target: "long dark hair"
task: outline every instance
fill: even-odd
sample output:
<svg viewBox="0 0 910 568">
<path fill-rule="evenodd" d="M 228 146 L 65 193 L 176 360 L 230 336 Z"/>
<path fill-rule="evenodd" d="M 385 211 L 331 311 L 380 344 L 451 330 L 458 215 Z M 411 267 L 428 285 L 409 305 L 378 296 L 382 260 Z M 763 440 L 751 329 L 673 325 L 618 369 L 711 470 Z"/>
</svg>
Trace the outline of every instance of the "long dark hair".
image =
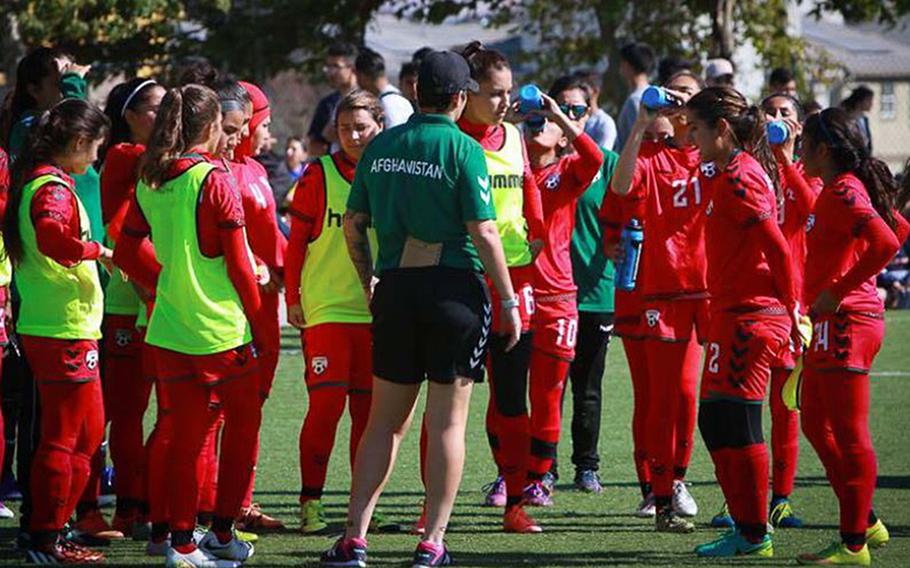
<svg viewBox="0 0 910 568">
<path fill-rule="evenodd" d="M 910 184 L 905 183 L 903 190 L 899 186 L 885 163 L 871 156 L 866 147 L 864 138 L 858 129 L 856 123 L 843 108 L 831 107 L 809 117 L 804 126 L 803 135 L 805 139 L 811 141 L 811 146 L 815 148 L 824 143 L 830 150 L 830 161 L 837 169 L 839 173 L 852 172 L 865 186 L 873 206 L 880 216 L 893 228 L 895 227 L 894 211 L 902 209 L 910 193 Z"/>
<path fill-rule="evenodd" d="M 479 82 L 489 79 L 490 73 L 494 70 L 510 69 L 510 65 L 508 60 L 504 54 L 497 50 L 485 47 L 481 41 L 474 40 L 464 47 L 461 53 L 470 66 L 472 78 Z"/>
<path fill-rule="evenodd" d="M 0 122 L 0 138 L 4 147 L 8 147 L 9 137 L 12 127 L 26 111 L 35 109 L 37 102 L 28 91 L 28 86 L 40 84 L 47 76 L 58 72 L 58 66 L 57 59 L 65 55 L 59 49 L 47 47 L 39 47 L 32 50 L 20 60 L 17 66 L 15 86 L 11 96 L 6 100 Z"/>
<path fill-rule="evenodd" d="M 778 199 L 782 194 L 777 166 L 772 150 L 767 140 L 764 116 L 764 111 L 756 105 L 750 105 L 743 95 L 731 87 L 723 86 L 707 87 L 695 95 L 688 101 L 687 106 L 699 119 L 704 121 L 713 128 L 722 118 L 729 124 L 737 146 L 752 155 L 760 164 L 770 179 L 775 189 Z"/>
<path fill-rule="evenodd" d="M 221 111 L 218 97 L 214 91 L 201 85 L 190 84 L 182 87 L 170 89 L 163 99 L 145 152 L 140 161 L 139 178 L 151 188 L 159 187 L 166 179 L 171 162 L 192 147 L 205 130 L 219 117 Z"/>
<path fill-rule="evenodd" d="M 108 142 L 109 146 L 132 141 L 132 134 L 125 117 L 126 110 L 134 110 L 146 104 L 151 93 L 158 83 L 151 79 L 135 78 L 119 84 L 112 89 L 107 99 L 104 111 L 111 122 L 111 135 Z M 107 149 L 101 153 L 103 159 Z"/>
<path fill-rule="evenodd" d="M 110 126 L 109 120 L 99 109 L 83 100 L 68 99 L 61 102 L 42 114 L 36 125 L 31 130 L 26 151 L 22 152 L 13 166 L 12 181 L 3 231 L 6 253 L 15 264 L 21 262 L 23 255 L 23 249 L 19 226 L 19 212 L 23 195 L 23 189 L 31 174 L 38 165 L 50 162 L 54 157 L 65 153 L 72 142 L 79 138 L 85 138 L 93 141 L 107 136 Z"/>
</svg>

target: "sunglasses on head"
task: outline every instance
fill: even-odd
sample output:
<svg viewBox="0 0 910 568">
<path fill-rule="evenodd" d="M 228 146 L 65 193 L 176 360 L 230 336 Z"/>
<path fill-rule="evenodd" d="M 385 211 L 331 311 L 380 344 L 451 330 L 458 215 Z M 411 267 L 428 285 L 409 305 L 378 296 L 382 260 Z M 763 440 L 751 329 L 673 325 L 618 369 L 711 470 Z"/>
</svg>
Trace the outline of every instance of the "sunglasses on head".
<svg viewBox="0 0 910 568">
<path fill-rule="evenodd" d="M 584 104 L 576 104 L 572 105 L 564 104 L 560 104 L 559 107 L 562 112 L 572 119 L 579 119 L 587 113 L 589 107 Z"/>
</svg>

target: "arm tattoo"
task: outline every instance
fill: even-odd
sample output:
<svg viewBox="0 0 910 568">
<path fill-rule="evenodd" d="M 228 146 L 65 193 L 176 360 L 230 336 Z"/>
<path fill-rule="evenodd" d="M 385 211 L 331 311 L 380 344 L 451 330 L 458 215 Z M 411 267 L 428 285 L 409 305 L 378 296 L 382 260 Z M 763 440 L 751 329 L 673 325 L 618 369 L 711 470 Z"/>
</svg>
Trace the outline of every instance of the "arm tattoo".
<svg viewBox="0 0 910 568">
<path fill-rule="evenodd" d="M 370 216 L 366 213 L 347 211 L 344 216 L 343 229 L 349 255 L 356 270 L 362 286 L 365 290 L 369 290 L 373 274 L 373 262 L 367 232 L 370 222 Z"/>
</svg>

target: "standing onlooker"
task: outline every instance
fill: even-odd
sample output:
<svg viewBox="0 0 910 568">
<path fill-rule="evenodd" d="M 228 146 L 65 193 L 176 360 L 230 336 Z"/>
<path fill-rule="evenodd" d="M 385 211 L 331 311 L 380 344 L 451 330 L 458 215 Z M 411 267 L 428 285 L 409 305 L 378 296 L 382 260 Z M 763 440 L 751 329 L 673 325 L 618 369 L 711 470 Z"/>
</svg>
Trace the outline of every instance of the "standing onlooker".
<svg viewBox="0 0 910 568">
<path fill-rule="evenodd" d="M 870 155 L 872 152 L 872 137 L 868 118 L 865 113 L 869 112 L 872 108 L 874 97 L 874 93 L 867 85 L 858 85 L 851 93 L 840 105 L 848 114 L 851 119 L 856 122 L 857 126 L 865 141 L 865 148 Z"/>
<path fill-rule="evenodd" d="M 602 83 L 602 74 L 592 69 L 578 70 L 574 75 L 589 86 L 590 100 L 590 114 L 585 125 L 585 131 L 602 149 L 611 150 L 615 143 L 617 135 L 615 120 L 598 105 L 600 91 Z"/>
<path fill-rule="evenodd" d="M 402 93 L 411 103 L 415 110 L 417 109 L 417 87 L 418 65 L 411 60 L 402 64 L 399 74 L 399 89 Z"/>
<path fill-rule="evenodd" d="M 658 64 L 657 73 L 657 84 L 664 85 L 675 75 L 681 71 L 691 71 L 693 67 L 693 63 L 689 60 L 676 55 L 669 55 L 662 58 Z"/>
<path fill-rule="evenodd" d="M 617 135 L 614 147 L 614 151 L 621 152 L 636 120 L 638 113 L 642 94 L 648 85 L 648 78 L 654 67 L 654 53 L 651 47 L 643 43 L 632 42 L 622 47 L 619 54 L 620 58 L 619 71 L 631 91 L 623 106 L 619 116 L 617 127 Z"/>
<path fill-rule="evenodd" d="M 707 65 L 705 71 L 705 81 L 707 86 L 721 86 L 734 87 L 734 68 L 732 63 L 728 60 L 724 58 L 715 58 L 707 61 Z"/>
<path fill-rule="evenodd" d="M 329 84 L 335 90 L 320 100 L 314 114 L 307 134 L 309 151 L 314 158 L 327 154 L 337 142 L 336 135 L 332 126 L 335 109 L 342 98 L 357 87 L 356 77 L 354 71 L 354 62 L 356 55 L 356 50 L 352 45 L 345 43 L 334 43 L 328 50 L 323 71 Z"/>
<path fill-rule="evenodd" d="M 798 97 L 797 83 L 793 71 L 784 67 L 779 67 L 772 70 L 769 79 L 769 94 L 779 94 L 794 97 Z"/>
<path fill-rule="evenodd" d="M 303 139 L 297 136 L 292 136 L 287 139 L 286 145 L 285 160 L 288 172 L 293 184 L 296 184 L 303 174 L 306 169 L 308 156 L 306 147 Z"/>
<path fill-rule="evenodd" d="M 385 70 L 385 61 L 381 54 L 369 48 L 363 47 L 357 57 L 355 63 L 355 70 L 357 82 L 360 87 L 378 97 L 383 108 L 384 116 L 384 127 L 388 129 L 406 122 L 414 111 L 413 106 L 400 90 L 389 82 Z"/>
</svg>

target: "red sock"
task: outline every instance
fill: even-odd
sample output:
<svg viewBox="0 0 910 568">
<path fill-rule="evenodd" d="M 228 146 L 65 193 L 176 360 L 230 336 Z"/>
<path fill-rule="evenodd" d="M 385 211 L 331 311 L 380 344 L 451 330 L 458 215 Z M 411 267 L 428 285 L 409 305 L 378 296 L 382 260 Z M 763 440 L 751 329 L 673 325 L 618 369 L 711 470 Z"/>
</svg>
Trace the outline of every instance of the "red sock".
<svg viewBox="0 0 910 568">
<path fill-rule="evenodd" d="M 261 401 L 256 395 L 259 384 L 257 375 L 249 375 L 219 384 L 215 389 L 223 407 L 224 425 L 220 448 L 217 490 L 217 498 L 214 510 L 216 518 L 235 519 L 240 511 L 254 471 L 261 419 Z"/>
<path fill-rule="evenodd" d="M 253 500 L 253 494 L 255 485 L 256 471 L 256 467 L 258 460 L 260 445 L 259 435 L 257 434 L 254 453 L 252 470 L 251 470 L 249 482 L 242 502 L 242 508 L 247 509 L 251 507 Z"/>
<path fill-rule="evenodd" d="M 486 432 L 493 459 L 497 466 L 497 469 L 501 471 L 501 461 L 502 459 L 501 444 L 498 433 L 498 421 L 499 415 L 496 409 L 495 390 L 492 385 L 493 377 L 491 370 L 491 366 L 488 365 L 488 370 L 487 375 L 489 382 L 489 393 L 488 404 L 485 417 Z"/>
<path fill-rule="evenodd" d="M 651 484 L 651 479 L 648 454 L 646 446 L 647 417 L 649 397 L 648 375 L 647 364 L 643 340 L 624 338 L 623 342 L 632 382 L 634 401 L 632 424 L 632 430 L 634 453 L 634 461 L 639 484 Z"/>
<path fill-rule="evenodd" d="M 501 445 L 502 472 L 507 487 L 507 496 L 513 498 L 520 497 L 527 482 L 527 464 L 530 446 L 530 425 L 528 416 L 523 414 L 515 417 L 501 416 L 498 421 Z"/>
<path fill-rule="evenodd" d="M 320 499 L 325 482 L 328 463 L 334 446 L 338 423 L 344 411 L 347 399 L 347 386 L 319 386 L 309 390 L 309 403 L 299 440 L 302 496 Z"/>
<path fill-rule="evenodd" d="M 223 415 L 219 408 L 217 417 L 210 425 L 206 433 L 205 442 L 199 457 L 199 478 L 198 511 L 213 512 L 217 495 L 219 467 L 218 457 L 219 439 L 224 422 Z"/>
<path fill-rule="evenodd" d="M 677 443 L 675 432 L 679 414 L 680 392 L 682 388 L 682 376 L 689 347 L 688 342 L 670 342 L 651 339 L 646 339 L 645 346 L 647 357 L 649 384 L 649 403 L 646 433 L 647 437 L 646 445 L 651 459 L 650 470 L 654 495 L 658 498 L 670 498 L 672 495 L 676 447 Z"/>
<path fill-rule="evenodd" d="M 143 417 L 148 406 L 152 384 L 143 377 L 140 367 L 135 360 L 127 359 L 108 364 L 108 369 L 115 367 L 115 377 L 105 376 L 105 382 L 114 384 L 104 390 L 110 395 L 111 404 L 107 405 L 110 422 L 109 444 L 112 463 L 117 473 L 114 479 L 115 492 L 118 497 L 143 501 L 147 501 L 147 466 L 144 434 L 143 429 Z"/>
<path fill-rule="evenodd" d="M 770 402 L 771 416 L 771 443 L 773 462 L 772 489 L 773 495 L 784 496 L 789 496 L 793 490 L 798 458 L 799 416 L 797 412 L 789 410 L 783 402 L 782 391 L 784 385 L 790 374 L 787 369 L 772 369 Z"/>
<path fill-rule="evenodd" d="M 59 530 L 70 517 L 84 492 L 91 468 L 91 456 L 100 445 L 104 428 L 103 405 L 100 381 L 96 380 L 85 383 L 63 382 L 45 382 L 36 377 L 42 407 L 41 418 L 41 438 L 33 458 L 30 482 L 33 505 L 30 528 L 34 531 Z"/>
<path fill-rule="evenodd" d="M 534 349 L 531 359 L 529 388 L 530 392 L 530 453 L 528 470 L 537 480 L 549 471 L 555 458 L 561 429 L 561 405 L 563 390 L 571 363 Z"/>
<path fill-rule="evenodd" d="M 768 488 L 768 453 L 766 444 L 759 443 L 740 448 L 729 448 L 729 460 L 730 474 L 725 476 L 732 485 L 731 497 L 733 505 L 731 513 L 738 527 L 763 527 L 767 524 Z"/>
<path fill-rule="evenodd" d="M 674 479 L 684 480 L 691 457 L 693 447 L 694 435 L 697 419 L 697 391 L 702 359 L 702 348 L 694 338 L 688 343 L 683 364 L 681 378 L 680 400 L 678 410 L 677 420 L 674 428 L 676 441 L 676 446 L 674 452 Z"/>
<path fill-rule="evenodd" d="M 715 469 L 715 475 L 724 496 L 731 517 L 733 517 L 734 513 L 739 514 L 738 503 L 734 495 L 735 483 L 735 479 L 730 479 L 734 472 L 731 457 L 732 450 L 724 448 L 712 451 L 710 453 Z"/>
<path fill-rule="evenodd" d="M 276 372 L 280 354 L 278 350 L 261 352 L 258 357 L 259 375 L 259 387 L 260 396 L 263 401 L 267 399 L 270 393 Z M 272 338 L 273 344 L 277 346 L 280 342 L 280 329 L 279 318 L 280 302 L 279 293 L 261 293 L 261 312 L 270 314 L 266 321 L 269 325 L 262 331 Z"/>
<path fill-rule="evenodd" d="M 167 454 L 172 434 L 172 428 L 167 409 L 159 407 L 156 423 L 147 443 L 148 483 L 149 519 L 152 523 L 162 523 L 168 521 L 167 479 L 166 475 L 167 465 Z M 162 400 L 159 395 L 158 400 Z"/>
<path fill-rule="evenodd" d="M 829 377 L 829 373 L 819 373 L 807 367 L 803 371 L 801 387 L 801 426 L 804 434 L 815 450 L 825 470 L 829 482 L 838 499 L 842 493 L 841 479 L 839 469 L 841 458 L 841 451 L 835 440 L 830 418 L 827 414 L 824 397 L 825 383 Z"/>
</svg>

